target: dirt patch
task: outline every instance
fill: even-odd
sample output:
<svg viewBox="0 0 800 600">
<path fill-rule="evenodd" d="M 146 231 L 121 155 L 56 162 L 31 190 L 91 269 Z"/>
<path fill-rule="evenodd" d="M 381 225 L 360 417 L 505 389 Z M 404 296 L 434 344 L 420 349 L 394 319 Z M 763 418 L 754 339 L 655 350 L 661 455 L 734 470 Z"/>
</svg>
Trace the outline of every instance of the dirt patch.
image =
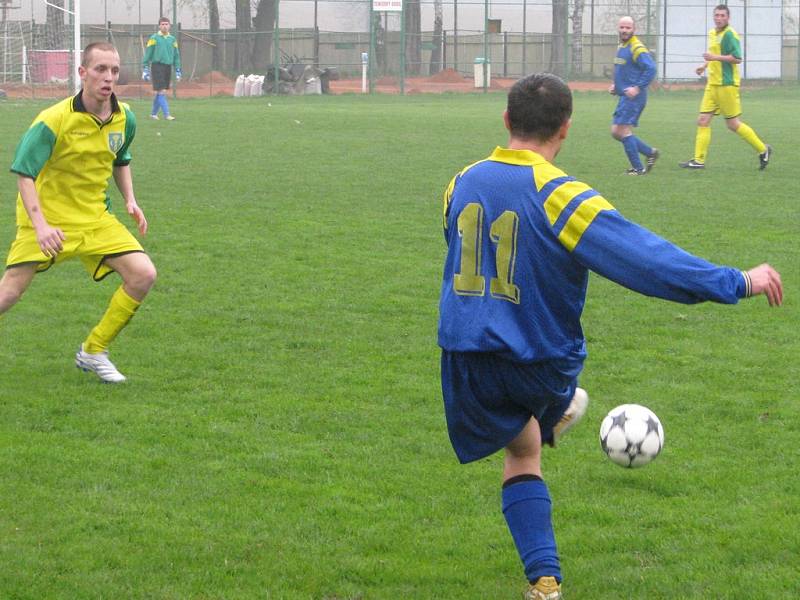
<svg viewBox="0 0 800 600">
<path fill-rule="evenodd" d="M 199 77 L 195 80 L 199 83 L 203 83 L 207 84 L 211 83 L 228 84 L 233 82 L 233 80 L 224 74 L 218 71 L 212 71 Z"/>
<path fill-rule="evenodd" d="M 475 88 L 473 77 L 467 77 L 453 69 L 447 69 L 429 77 L 414 77 L 404 79 L 404 93 L 408 95 L 431 93 L 483 93 L 483 87 Z M 215 70 L 196 79 L 184 80 L 177 84 L 177 98 L 192 98 L 220 96 L 233 96 L 234 81 L 223 73 Z M 35 98 L 58 99 L 66 97 L 70 92 L 65 85 L 38 85 L 6 83 L 1 86 L 9 99 L 18 98 Z M 121 99 L 150 98 L 152 94 L 151 84 L 143 81 L 136 81 L 123 85 L 117 85 L 117 94 Z M 332 94 L 360 94 L 362 82 L 360 78 L 338 80 L 329 82 Z M 400 78 L 390 76 L 379 78 L 373 85 L 373 91 L 383 94 L 400 94 Z M 573 91 L 607 91 L 610 83 L 606 80 L 568 82 Z M 703 83 L 673 83 L 659 84 L 655 81 L 651 89 L 666 91 L 686 89 L 703 89 Z M 493 77 L 489 89 L 493 91 L 508 90 L 517 79 Z M 762 87 L 756 84 L 746 86 L 750 89 Z"/>
<path fill-rule="evenodd" d="M 447 68 L 429 77 L 428 80 L 432 82 L 447 83 L 463 83 L 466 79 L 464 75 L 452 68 Z"/>
</svg>

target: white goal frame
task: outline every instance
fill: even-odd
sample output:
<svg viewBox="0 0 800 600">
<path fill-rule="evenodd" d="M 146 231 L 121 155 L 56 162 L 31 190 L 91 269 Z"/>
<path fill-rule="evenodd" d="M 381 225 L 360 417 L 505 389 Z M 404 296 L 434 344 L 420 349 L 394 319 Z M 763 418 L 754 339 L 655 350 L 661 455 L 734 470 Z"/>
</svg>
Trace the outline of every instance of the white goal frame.
<svg viewBox="0 0 800 600">
<path fill-rule="evenodd" d="M 72 74 L 74 92 L 77 93 L 81 88 L 79 72 L 79 68 L 81 61 L 81 23 L 80 16 L 81 0 L 72 0 L 72 10 L 53 4 L 47 0 L 44 0 L 45 5 L 60 10 L 73 17 L 73 21 Z"/>
</svg>

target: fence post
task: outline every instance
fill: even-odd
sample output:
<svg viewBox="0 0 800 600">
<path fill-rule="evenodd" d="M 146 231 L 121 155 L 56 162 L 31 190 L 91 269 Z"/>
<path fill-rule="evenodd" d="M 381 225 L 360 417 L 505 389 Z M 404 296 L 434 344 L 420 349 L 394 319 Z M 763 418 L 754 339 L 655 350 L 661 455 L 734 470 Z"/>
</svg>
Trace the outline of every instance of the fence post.
<svg viewBox="0 0 800 600">
<path fill-rule="evenodd" d="M 442 69 L 445 70 L 447 69 L 447 35 L 446 30 L 443 29 L 442 34 L 442 46 L 441 50 L 442 54 Z"/>
<path fill-rule="evenodd" d="M 280 44 L 279 9 L 280 0 L 274 0 L 275 6 L 275 16 L 273 32 L 273 95 L 278 95 L 280 91 L 279 88 L 280 82 L 279 78 Z"/>
<path fill-rule="evenodd" d="M 523 14 L 522 37 L 522 71 L 521 76 L 527 76 L 527 0 L 523 0 Z"/>
<path fill-rule="evenodd" d="M 454 68 L 455 71 L 458 71 L 458 7 L 457 0 L 453 0 L 454 14 L 453 52 Z M 798 71 L 800 74 L 800 67 L 798 67 Z"/>
<path fill-rule="evenodd" d="M 503 34 L 503 76 L 507 78 L 508 54 L 508 33 L 506 30 Z"/>
</svg>

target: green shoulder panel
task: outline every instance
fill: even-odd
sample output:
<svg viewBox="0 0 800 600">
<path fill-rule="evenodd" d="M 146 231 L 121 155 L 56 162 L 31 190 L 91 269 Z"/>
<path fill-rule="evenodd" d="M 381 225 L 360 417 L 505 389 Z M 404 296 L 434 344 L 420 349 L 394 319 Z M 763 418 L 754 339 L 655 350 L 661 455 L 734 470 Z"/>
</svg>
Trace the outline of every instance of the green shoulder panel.
<svg viewBox="0 0 800 600">
<path fill-rule="evenodd" d="M 721 55 L 731 55 L 738 59 L 742 59 L 742 54 L 739 39 L 735 32 L 728 28 L 723 35 L 720 46 L 721 46 Z"/>
<path fill-rule="evenodd" d="M 11 172 L 31 177 L 35 179 L 39 174 L 52 153 L 56 140 L 56 135 L 45 120 L 37 120 L 25 133 L 17 146 L 11 168 Z"/>
<path fill-rule="evenodd" d="M 126 166 L 131 162 L 132 158 L 130 152 L 130 148 L 136 133 L 136 119 L 128 104 L 120 103 L 121 110 L 124 110 L 125 118 L 125 139 L 123 144 L 118 152 L 114 161 L 114 166 Z"/>
</svg>

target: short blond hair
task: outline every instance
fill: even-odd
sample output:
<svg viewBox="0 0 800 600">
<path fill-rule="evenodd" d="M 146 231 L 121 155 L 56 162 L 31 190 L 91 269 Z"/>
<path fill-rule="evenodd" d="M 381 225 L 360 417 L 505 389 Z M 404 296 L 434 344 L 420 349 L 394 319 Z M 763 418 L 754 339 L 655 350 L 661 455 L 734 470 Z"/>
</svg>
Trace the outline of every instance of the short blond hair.
<svg viewBox="0 0 800 600">
<path fill-rule="evenodd" d="M 115 46 L 108 42 L 95 42 L 86 46 L 83 51 L 81 64 L 84 68 L 88 67 L 91 55 L 95 50 L 102 51 L 109 51 L 118 52 Z"/>
</svg>

